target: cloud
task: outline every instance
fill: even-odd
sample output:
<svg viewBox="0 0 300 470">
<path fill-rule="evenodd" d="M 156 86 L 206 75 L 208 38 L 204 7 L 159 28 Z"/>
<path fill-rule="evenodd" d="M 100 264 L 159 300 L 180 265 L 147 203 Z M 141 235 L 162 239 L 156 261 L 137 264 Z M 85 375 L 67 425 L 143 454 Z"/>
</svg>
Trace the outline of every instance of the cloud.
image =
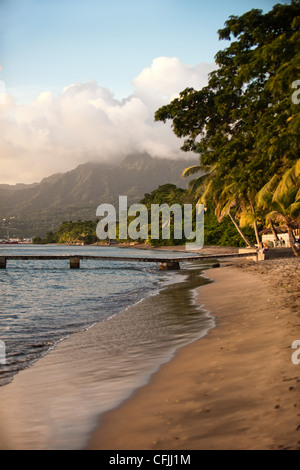
<svg viewBox="0 0 300 470">
<path fill-rule="evenodd" d="M 133 84 L 138 93 L 143 96 L 149 93 L 154 93 L 168 100 L 172 99 L 178 95 L 178 93 L 187 87 L 192 87 L 196 89 L 200 89 L 206 85 L 208 74 L 215 68 L 215 64 L 201 63 L 194 67 L 181 63 L 178 58 L 159 57 L 155 59 L 150 67 L 144 69 L 139 76 L 134 79 Z"/>
<path fill-rule="evenodd" d="M 93 161 L 116 163 L 130 153 L 139 152 L 147 152 L 153 156 L 160 157 L 181 158 L 185 156 L 180 150 L 180 141 L 172 132 L 170 124 L 154 123 L 154 113 L 160 107 L 168 103 L 181 91 L 187 87 L 201 88 L 207 84 L 208 73 L 215 69 L 215 64 L 202 64 L 192 67 L 182 63 L 176 58 L 159 57 L 155 59 L 149 67 L 144 69 L 133 81 L 134 93 L 122 101 L 116 99 L 110 90 L 102 87 L 93 80 L 87 83 L 77 83 L 69 85 L 56 97 L 49 91 L 45 91 L 28 104 L 15 105 L 11 97 L 7 97 L 5 106 L 0 107 L 0 154 L 1 170 L 0 183 L 30 182 L 37 181 L 54 173 L 66 171 L 75 168 L 78 164 Z"/>
</svg>

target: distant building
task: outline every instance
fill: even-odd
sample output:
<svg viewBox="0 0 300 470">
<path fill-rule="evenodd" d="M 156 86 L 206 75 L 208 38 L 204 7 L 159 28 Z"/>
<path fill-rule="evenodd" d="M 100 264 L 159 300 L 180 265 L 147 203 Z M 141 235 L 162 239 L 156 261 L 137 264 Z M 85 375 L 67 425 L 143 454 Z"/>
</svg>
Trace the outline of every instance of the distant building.
<svg viewBox="0 0 300 470">
<path fill-rule="evenodd" d="M 287 226 L 285 225 L 286 226 L 277 227 L 275 228 L 279 239 L 279 242 L 274 240 L 276 239 L 275 238 L 271 228 L 268 228 L 261 232 L 262 237 L 262 241 L 263 243 L 267 243 L 274 246 L 281 246 L 290 248 L 290 241 Z M 292 224 L 293 226 L 293 232 L 296 239 L 300 239 L 300 222 L 296 222 Z"/>
</svg>

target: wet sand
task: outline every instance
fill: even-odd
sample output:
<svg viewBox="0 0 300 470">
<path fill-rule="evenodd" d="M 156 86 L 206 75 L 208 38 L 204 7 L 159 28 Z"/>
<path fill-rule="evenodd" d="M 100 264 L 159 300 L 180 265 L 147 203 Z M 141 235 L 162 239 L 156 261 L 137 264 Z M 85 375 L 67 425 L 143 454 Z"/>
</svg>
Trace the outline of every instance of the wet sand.
<svg viewBox="0 0 300 470">
<path fill-rule="evenodd" d="M 292 343 L 300 338 L 299 259 L 283 259 L 260 263 L 232 261 L 232 265 L 208 270 L 205 274 L 216 282 L 198 289 L 198 303 L 211 312 L 216 322 L 216 328 L 210 330 L 207 336 L 179 350 L 173 359 L 159 369 L 147 385 L 140 388 L 120 406 L 103 415 L 99 424 L 100 407 L 97 389 L 88 385 L 102 380 L 98 376 L 101 370 L 97 365 L 103 363 L 98 341 L 104 325 L 74 335 L 29 369 L 18 375 L 11 385 L 0 389 L 1 406 L 0 449 L 20 449 L 49 448 L 49 441 L 57 448 L 66 448 L 64 441 L 67 434 L 76 449 L 82 437 L 77 435 L 85 420 L 78 405 L 82 401 L 91 408 L 95 432 L 91 435 L 87 448 L 92 449 L 124 450 L 149 449 L 159 450 L 226 449 L 300 449 L 300 365 L 292 364 Z M 118 314 L 109 325 L 113 336 L 122 319 Z M 186 301 L 182 298 L 180 308 L 185 312 Z M 134 322 L 126 312 L 126 319 L 131 326 Z M 138 304 L 131 313 L 134 314 L 141 310 Z M 149 299 L 149 308 L 153 310 L 153 299 Z M 179 306 L 179 297 L 172 300 Z M 87 352 L 82 356 L 82 347 Z M 166 299 L 170 310 L 170 299 Z"/>
<path fill-rule="evenodd" d="M 300 449 L 300 365 L 293 365 L 291 358 L 293 351 L 290 347 L 295 340 L 300 340 L 299 259 L 284 260 L 264 261 L 258 264 L 248 262 L 238 263 L 215 270 L 210 270 L 205 274 L 216 282 L 198 289 L 198 302 L 210 310 L 216 321 L 217 327 L 209 332 L 206 337 L 178 351 L 175 357 L 155 374 L 149 384 L 140 389 L 122 405 L 104 415 L 89 444 L 88 449 L 125 450 L 152 449 L 156 450 L 235 449 Z"/>
<path fill-rule="evenodd" d="M 0 449 L 81 449 L 85 447 L 90 435 L 97 426 L 99 417 L 102 413 L 117 406 L 125 400 L 137 389 L 148 382 L 152 374 L 164 363 L 170 360 L 177 349 L 203 336 L 209 328 L 214 328 L 214 321 L 194 303 L 194 290 L 207 282 L 200 276 L 202 269 L 194 266 L 189 269 L 162 277 L 163 283 L 157 285 L 156 293 L 129 307 L 106 321 L 101 321 L 89 329 L 72 334 L 29 368 L 18 373 L 10 384 L 0 387 Z"/>
</svg>

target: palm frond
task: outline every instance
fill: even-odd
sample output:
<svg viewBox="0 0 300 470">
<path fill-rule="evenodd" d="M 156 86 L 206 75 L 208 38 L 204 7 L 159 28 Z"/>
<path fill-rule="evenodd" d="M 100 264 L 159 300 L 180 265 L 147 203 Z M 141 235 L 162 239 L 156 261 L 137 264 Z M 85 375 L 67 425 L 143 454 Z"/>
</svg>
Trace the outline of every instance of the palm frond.
<svg viewBox="0 0 300 470">
<path fill-rule="evenodd" d="M 199 187 L 196 193 L 196 195 L 199 199 L 200 203 L 207 205 L 208 201 L 213 198 L 213 190 L 214 182 L 213 178 L 212 178 L 208 180 L 208 184 L 206 185 L 204 190 L 202 191 L 203 188 Z"/>
<path fill-rule="evenodd" d="M 292 218 L 296 218 L 300 216 L 300 202 L 296 202 L 292 204 L 291 204 L 289 208 L 289 212 Z"/>
<path fill-rule="evenodd" d="M 275 211 L 273 211 L 269 213 L 266 218 L 266 222 L 269 223 L 270 219 L 271 220 L 275 222 L 281 222 L 286 223 L 286 218 L 281 212 Z"/>
<path fill-rule="evenodd" d="M 276 201 L 285 200 L 286 204 L 290 201 L 291 204 L 294 199 L 300 184 L 300 173 L 297 172 L 300 171 L 300 167 L 297 162 L 293 167 L 286 171 L 276 189 L 273 196 L 273 200 L 278 200 Z"/>
<path fill-rule="evenodd" d="M 300 159 L 298 159 L 295 165 L 295 173 L 296 177 L 300 177 Z"/>
<path fill-rule="evenodd" d="M 200 165 L 196 165 L 189 167 L 185 169 L 182 173 L 182 178 L 186 178 L 190 176 L 194 175 L 200 172 L 201 170 L 201 169 Z"/>
<path fill-rule="evenodd" d="M 278 186 L 280 179 L 279 175 L 274 175 L 271 179 L 258 193 L 256 196 L 256 200 L 257 206 L 258 208 L 265 209 L 271 206 L 272 204 L 273 196 L 275 191 Z"/>
<path fill-rule="evenodd" d="M 228 196 L 226 200 L 219 200 L 216 206 L 215 212 L 217 217 L 219 221 L 223 220 L 224 216 L 228 215 L 232 208 L 235 207 L 237 202 L 234 194 L 233 194 L 229 196 Z"/>
<path fill-rule="evenodd" d="M 202 186 L 204 186 L 208 179 L 210 175 L 206 174 L 205 175 L 199 176 L 199 177 L 192 180 L 188 183 L 188 188 L 191 192 L 195 192 Z"/>
<path fill-rule="evenodd" d="M 256 221 L 255 216 L 252 211 L 246 211 L 246 210 L 242 212 L 239 219 L 240 221 L 240 225 L 241 227 L 245 227 L 251 225 Z"/>
</svg>

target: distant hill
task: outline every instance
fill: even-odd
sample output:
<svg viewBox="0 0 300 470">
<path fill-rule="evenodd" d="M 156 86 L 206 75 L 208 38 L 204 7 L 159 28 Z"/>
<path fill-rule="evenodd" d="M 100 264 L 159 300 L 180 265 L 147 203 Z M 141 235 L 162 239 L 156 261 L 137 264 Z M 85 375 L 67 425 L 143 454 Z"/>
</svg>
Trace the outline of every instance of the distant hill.
<svg viewBox="0 0 300 470">
<path fill-rule="evenodd" d="M 184 168 L 195 163 L 195 161 L 161 159 L 143 155 L 130 155 L 121 164 L 114 166 L 97 163 L 85 163 L 66 173 L 56 174 L 44 179 L 39 183 L 28 185 L 0 185 L 0 238 L 5 238 L 8 230 L 10 237 L 21 237 L 44 236 L 47 231 L 57 229 L 61 222 L 69 220 L 94 220 L 96 216 L 96 208 L 103 203 L 110 203 L 118 206 L 119 195 L 127 196 L 129 204 L 140 201 L 146 193 L 150 192 L 165 183 L 171 183 L 183 188 L 186 188 L 187 181 L 181 179 L 181 174 Z"/>
</svg>

